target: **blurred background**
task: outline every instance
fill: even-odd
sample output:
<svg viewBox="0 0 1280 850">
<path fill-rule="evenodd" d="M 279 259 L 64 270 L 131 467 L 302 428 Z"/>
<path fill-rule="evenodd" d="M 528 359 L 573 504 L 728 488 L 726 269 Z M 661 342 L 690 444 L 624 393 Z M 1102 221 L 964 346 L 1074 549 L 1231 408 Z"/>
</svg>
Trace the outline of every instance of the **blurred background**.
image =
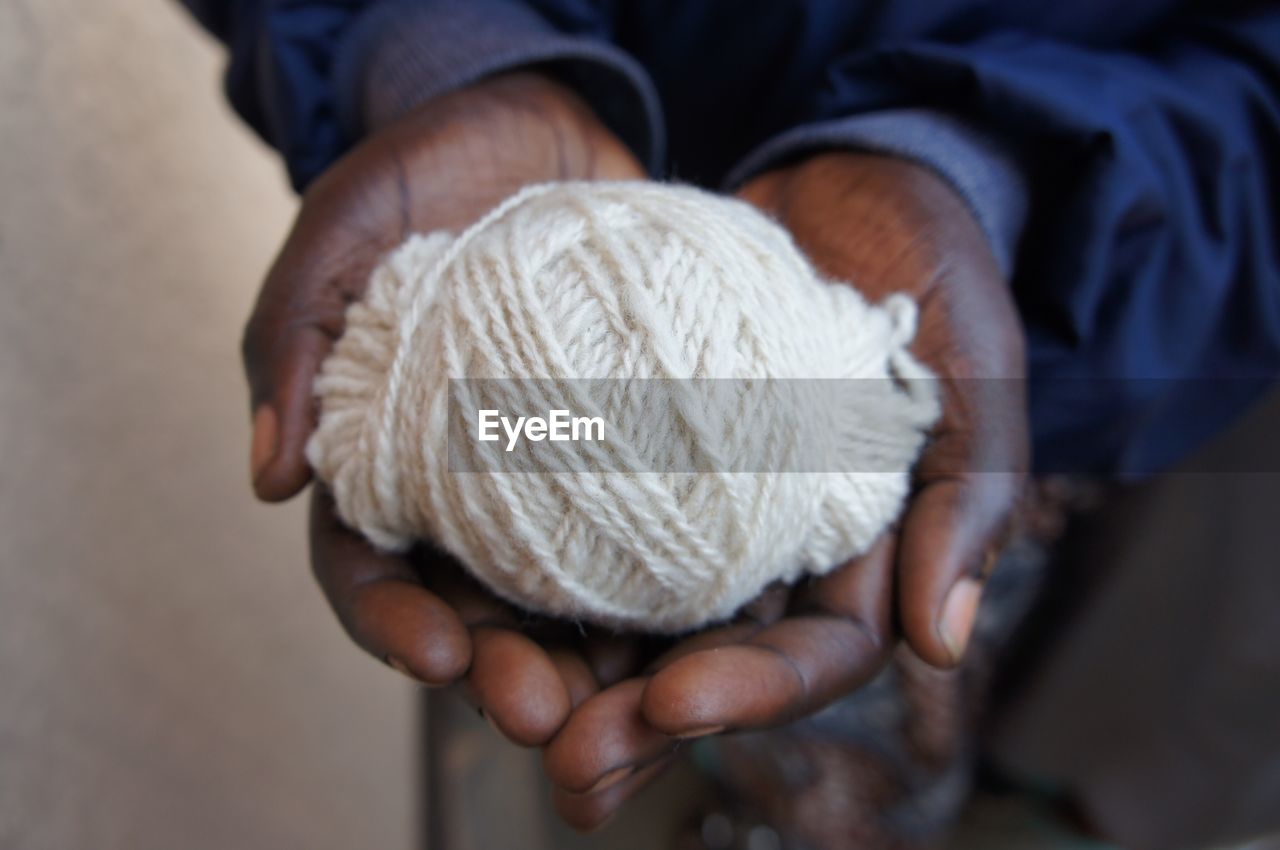
<svg viewBox="0 0 1280 850">
<path fill-rule="evenodd" d="M 420 848 L 428 838 L 441 850 L 574 847 L 655 848 L 704 793 L 687 766 L 592 840 L 568 835 L 549 812 L 535 754 L 509 748 L 456 702 L 435 701 L 428 760 L 421 702 L 412 684 L 361 655 L 333 620 L 307 570 L 301 503 L 268 508 L 251 500 L 246 462 L 249 421 L 237 350 L 241 324 L 296 205 L 276 160 L 232 115 L 219 92 L 223 55 L 173 4 L 151 0 L 0 0 L 0 504 L 0 849 Z M 1280 602 L 1274 519 L 1280 500 L 1279 476 L 1183 474 L 1126 494 L 1071 549 L 1090 590 L 1062 596 L 1072 639 L 1044 642 L 1020 691 L 993 732 L 990 759 L 1012 774 L 1046 777 L 1077 789 L 1110 829 L 1159 840 L 1151 814 L 1172 798 L 1186 801 L 1164 826 L 1201 847 L 1191 824 L 1239 838 L 1234 847 L 1276 847 L 1252 836 L 1274 822 L 1280 791 L 1280 675 L 1270 635 Z M 1098 847 L 1022 798 L 987 794 L 972 808 L 957 847 Z M 1258 452 L 1274 452 L 1280 405 L 1273 401 L 1208 451 L 1236 455 L 1236 461 L 1203 461 L 1204 468 L 1245 468 Z M 1158 778 L 1190 775 L 1202 784 L 1165 788 Z M 1182 633 L 1196 638 L 1181 647 L 1161 636 Z M 772 847 L 761 832 L 752 850 Z"/>
<path fill-rule="evenodd" d="M 295 206 L 278 165 L 229 112 L 218 89 L 223 55 L 173 4 L 148 0 L 0 0 L 0 459 L 0 845 L 4 850 L 413 847 L 418 739 L 412 686 L 360 654 L 335 624 L 307 569 L 301 503 L 270 509 L 251 500 L 247 472 L 248 411 L 238 357 L 240 327 Z"/>
</svg>

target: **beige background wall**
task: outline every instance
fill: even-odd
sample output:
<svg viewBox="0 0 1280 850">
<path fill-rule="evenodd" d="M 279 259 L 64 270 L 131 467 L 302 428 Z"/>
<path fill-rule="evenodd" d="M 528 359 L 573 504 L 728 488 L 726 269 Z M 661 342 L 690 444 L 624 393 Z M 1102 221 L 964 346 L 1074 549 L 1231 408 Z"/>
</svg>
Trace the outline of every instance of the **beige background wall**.
<svg viewBox="0 0 1280 850">
<path fill-rule="evenodd" d="M 128 850 L 411 847 L 415 812 L 416 733 L 410 684 L 359 655 L 332 620 L 306 569 L 300 504 L 273 509 L 253 503 L 247 486 L 247 411 L 236 352 L 240 325 L 295 205 L 274 158 L 236 123 L 220 97 L 221 54 L 172 3 L 149 0 L 0 0 L 0 848 Z"/>
</svg>

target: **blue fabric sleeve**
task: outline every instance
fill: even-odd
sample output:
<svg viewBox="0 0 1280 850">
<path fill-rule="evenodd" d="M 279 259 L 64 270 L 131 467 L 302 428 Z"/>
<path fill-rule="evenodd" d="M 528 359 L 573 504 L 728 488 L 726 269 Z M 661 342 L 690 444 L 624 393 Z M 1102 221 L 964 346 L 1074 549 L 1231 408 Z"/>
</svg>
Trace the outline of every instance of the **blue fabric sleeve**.
<svg viewBox="0 0 1280 850">
<path fill-rule="evenodd" d="M 915 41 L 866 47 L 834 61 L 812 112 L 815 121 L 907 108 L 935 108 L 963 116 L 1000 137 L 1025 163 L 1029 203 L 1013 284 L 1028 336 L 1031 414 L 1036 465 L 1040 471 L 1094 471 L 1134 478 L 1162 470 L 1232 422 L 1280 377 L 1280 10 L 1257 5 L 1252 12 L 1181 14 L 1123 49 L 1089 46 L 1017 32 L 993 32 L 957 43 Z"/>
<path fill-rule="evenodd" d="M 180 0 L 204 27 L 228 45 L 229 59 L 224 81 L 227 97 L 234 109 L 259 136 L 282 154 L 294 188 L 300 190 L 343 152 L 352 140 L 343 137 L 337 120 L 332 79 L 335 56 L 361 14 L 373 0 L 331 0 L 309 3 L 288 3 L 271 0 Z"/>
<path fill-rule="evenodd" d="M 643 163 L 656 170 L 663 157 L 662 116 L 654 89 L 640 65 L 606 40 L 562 33 L 523 3 L 500 0 L 344 0 L 287 3 L 264 0 L 182 0 L 200 22 L 231 49 L 225 87 L 234 108 L 259 135 L 283 154 L 293 186 L 299 191 L 368 130 L 429 99 L 503 71 L 533 65 L 543 67 L 576 90 Z"/>
<path fill-rule="evenodd" d="M 356 138 L 426 101 L 507 69 L 537 66 L 555 74 L 585 98 L 595 112 L 654 173 L 659 169 L 663 154 L 662 117 L 654 87 L 639 64 L 620 49 L 601 39 L 562 34 L 530 8 L 500 0 L 402 0 L 382 3 L 362 16 L 337 56 L 335 76 L 339 120 L 346 135 Z"/>
<path fill-rule="evenodd" d="M 732 190 L 753 176 L 794 157 L 820 149 L 845 148 L 896 156 L 927 166 L 949 182 L 968 205 L 989 240 L 1003 274 L 1010 275 L 1018 241 L 1026 216 L 1027 188 L 1015 155 L 996 137 L 945 112 L 923 109 L 897 109 L 800 125 L 774 137 L 750 153 L 729 174 L 725 184 Z"/>
</svg>

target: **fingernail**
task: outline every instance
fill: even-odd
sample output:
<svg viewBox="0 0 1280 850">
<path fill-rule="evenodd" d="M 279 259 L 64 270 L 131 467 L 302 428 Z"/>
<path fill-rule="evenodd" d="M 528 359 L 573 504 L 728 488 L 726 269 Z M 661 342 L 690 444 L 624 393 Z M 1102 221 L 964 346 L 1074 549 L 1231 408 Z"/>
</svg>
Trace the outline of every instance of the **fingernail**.
<svg viewBox="0 0 1280 850">
<path fill-rule="evenodd" d="M 680 739 L 689 739 L 703 737 L 720 733 L 724 731 L 726 727 L 723 725 L 708 725 L 710 726 L 699 727 L 677 734 L 673 737 Z"/>
<path fill-rule="evenodd" d="M 962 658 L 969 640 L 981 595 L 981 584 L 972 578 L 962 578 L 951 590 L 946 598 L 938 628 L 939 635 L 953 662 L 957 662 Z"/>
<path fill-rule="evenodd" d="M 635 770 L 634 766 L 625 766 L 611 771 L 604 776 L 586 792 L 588 794 L 602 791 L 622 781 L 632 774 Z"/>
<path fill-rule="evenodd" d="M 251 471 L 252 479 L 255 483 L 276 454 L 278 437 L 278 420 L 274 410 L 269 404 L 263 404 L 256 411 L 253 420 L 253 431 L 251 447 Z"/>
</svg>

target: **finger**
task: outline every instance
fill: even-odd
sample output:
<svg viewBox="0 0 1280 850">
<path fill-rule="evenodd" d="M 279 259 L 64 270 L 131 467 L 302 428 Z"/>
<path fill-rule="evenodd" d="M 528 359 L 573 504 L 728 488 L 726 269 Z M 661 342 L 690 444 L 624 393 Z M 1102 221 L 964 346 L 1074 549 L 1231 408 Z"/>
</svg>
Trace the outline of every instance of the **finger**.
<svg viewBox="0 0 1280 850">
<path fill-rule="evenodd" d="M 472 664 L 467 683 L 472 696 L 485 715 L 500 733 L 516 744 L 529 747 L 545 745 L 564 723 L 571 709 L 571 697 L 559 670 L 547 652 L 527 637 L 509 629 L 491 626 L 481 626 L 472 630 Z"/>
<path fill-rule="evenodd" d="M 255 316 L 247 327 L 243 347 L 245 364 L 250 383 L 252 408 L 251 475 L 255 493 L 264 501 L 280 501 L 290 498 L 302 489 L 310 478 L 310 469 L 305 457 L 305 444 L 314 427 L 315 414 L 312 389 L 320 364 L 331 348 L 331 339 L 315 327 L 297 326 L 281 329 L 271 327 Z"/>
<path fill-rule="evenodd" d="M 555 647 L 548 651 L 549 657 L 559 673 L 569 697 L 571 710 L 575 709 L 601 689 L 588 664 L 580 651 L 566 647 Z"/>
<path fill-rule="evenodd" d="M 464 571 L 460 564 L 444 553 L 431 547 L 421 546 L 415 553 L 414 563 L 424 585 L 450 605 L 467 628 L 471 630 L 484 625 L 505 627 L 519 631 L 522 621 L 513 608 L 490 592 Z"/>
<path fill-rule="evenodd" d="M 925 661 L 937 667 L 951 667 L 960 661 L 969 640 L 981 594 L 982 581 L 994 563 L 1018 498 L 1020 475 L 1006 472 L 979 472 L 930 483 L 913 500 L 903 520 L 899 543 L 899 611 L 904 635 L 915 652 Z"/>
<path fill-rule="evenodd" d="M 471 633 L 473 661 L 460 695 L 480 711 L 499 733 L 520 746 L 536 746 L 545 743 L 563 723 L 570 710 L 599 690 L 597 684 L 582 654 L 563 642 L 562 634 L 545 643 L 537 637 L 527 617 L 487 590 L 444 553 L 425 546 L 419 549 L 419 571 L 425 584 L 445 601 Z"/>
<path fill-rule="evenodd" d="M 680 659 L 693 654 L 722 647 L 744 643 L 763 630 L 764 626 L 754 621 L 738 621 L 723 626 L 696 633 L 676 643 L 656 658 L 645 668 L 645 672 L 651 675 L 668 667 Z"/>
<path fill-rule="evenodd" d="M 377 551 L 362 538 L 342 525 L 336 516 L 330 495 L 319 485 L 313 490 L 310 525 L 311 557 L 314 574 L 335 613 L 352 639 L 369 653 L 426 684 L 441 685 L 455 681 L 466 671 L 471 659 L 471 643 L 466 629 L 448 604 L 419 584 L 412 569 L 403 558 Z"/>
<path fill-rule="evenodd" d="M 606 689 L 587 700 L 573 712 L 568 721 L 543 752 L 543 765 L 548 777 L 555 785 L 578 794 L 596 791 L 637 771 L 673 748 L 675 741 L 651 728 L 642 715 L 639 704 L 646 684 L 643 678 L 632 678 Z"/>
<path fill-rule="evenodd" d="M 643 656 L 646 648 L 642 639 L 631 636 L 608 633 L 591 633 L 581 643 L 583 656 L 593 675 L 602 688 L 607 688 L 635 674 L 643 664 Z"/>
<path fill-rule="evenodd" d="M 793 589 L 779 582 L 769 586 L 759 597 L 746 606 L 727 624 L 695 633 L 678 641 L 659 655 L 645 667 L 645 671 L 650 674 L 665 668 L 675 661 L 688 655 L 705 650 L 745 642 L 784 615 Z"/>
<path fill-rule="evenodd" d="M 251 473 L 256 495 L 267 501 L 281 501 L 295 495 L 311 477 L 305 456 L 305 444 L 315 425 L 314 382 L 322 363 L 344 327 L 347 305 L 365 289 L 382 244 L 332 224 L 333 217 L 306 205 L 262 287 L 242 339 L 242 357 L 249 385 L 254 429 L 251 450 Z"/>
<path fill-rule="evenodd" d="M 562 819 L 572 828 L 581 832 L 590 832 L 603 826 L 613 817 L 625 802 L 636 795 L 669 768 L 675 759 L 671 756 L 666 756 L 598 790 L 585 794 L 575 794 L 560 788 L 554 788 L 552 794 L 553 806 Z"/>
<path fill-rule="evenodd" d="M 794 611 L 741 643 L 698 651 L 677 660 L 653 676 L 642 698 L 643 717 L 655 728 L 675 737 L 694 737 L 726 730 L 774 726 L 812 712 L 867 681 L 881 667 L 889 649 L 889 605 L 892 583 L 893 536 L 885 535 L 866 555 L 814 583 L 799 594 Z"/>
</svg>

